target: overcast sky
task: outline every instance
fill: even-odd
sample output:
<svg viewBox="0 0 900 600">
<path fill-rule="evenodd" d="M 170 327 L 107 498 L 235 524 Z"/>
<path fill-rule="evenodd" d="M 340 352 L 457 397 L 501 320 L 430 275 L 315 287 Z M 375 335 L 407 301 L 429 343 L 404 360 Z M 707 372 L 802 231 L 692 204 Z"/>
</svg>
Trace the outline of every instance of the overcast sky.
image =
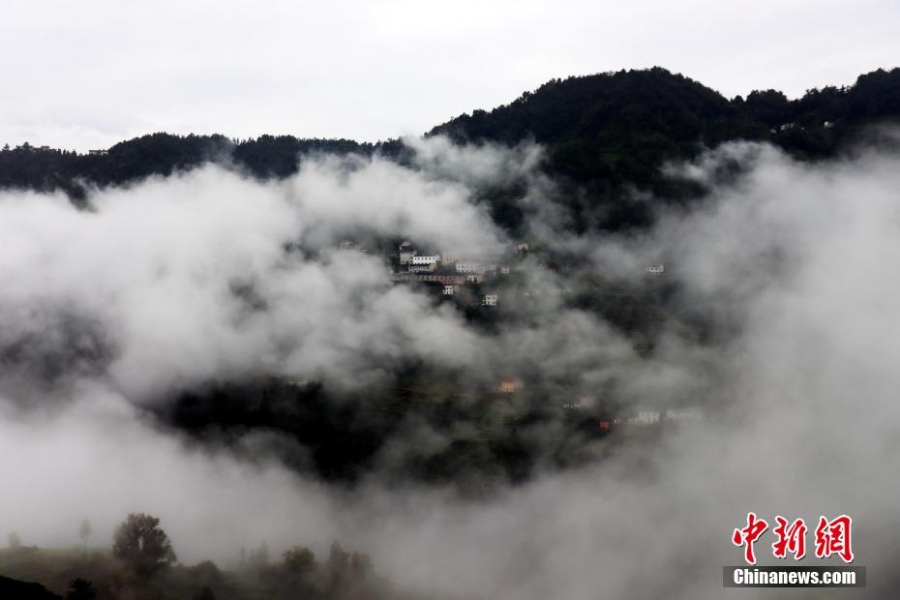
<svg viewBox="0 0 900 600">
<path fill-rule="evenodd" d="M 243 1 L 233 0 L 81 0 L 4 0 L 0 29 L 0 143 L 48 145 L 81 150 L 105 147 L 123 139 L 155 131 L 214 133 L 243 138 L 268 132 L 304 137 L 344 137 L 372 141 L 405 134 L 417 134 L 464 112 L 506 103 L 551 78 L 660 65 L 695 79 L 730 96 L 773 87 L 796 97 L 809 88 L 853 83 L 859 73 L 900 65 L 900 4 L 889 0 L 729 0 L 588 0 L 459 0 L 439 3 L 420 0 Z"/>
</svg>

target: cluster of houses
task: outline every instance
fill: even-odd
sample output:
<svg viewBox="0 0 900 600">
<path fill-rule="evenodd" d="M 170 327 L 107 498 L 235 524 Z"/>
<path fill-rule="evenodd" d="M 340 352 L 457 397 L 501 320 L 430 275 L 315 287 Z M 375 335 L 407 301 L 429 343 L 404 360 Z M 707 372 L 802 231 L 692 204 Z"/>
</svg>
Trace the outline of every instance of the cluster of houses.
<svg viewBox="0 0 900 600">
<path fill-rule="evenodd" d="M 682 422 L 693 422 L 700 421 L 704 415 L 698 407 L 684 407 L 662 410 L 641 410 L 624 416 L 602 419 L 598 421 L 599 431 L 609 431 L 615 428 L 638 429 Z M 563 404 L 563 409 L 575 411 L 590 411 L 596 406 L 596 397 L 584 395 L 574 401 Z M 523 382 L 516 378 L 507 377 L 501 380 L 494 391 L 504 394 L 515 394 L 523 389 Z"/>
<path fill-rule="evenodd" d="M 796 128 L 796 124 L 791 122 L 789 123 L 784 123 L 780 124 L 777 128 L 771 128 L 770 131 L 773 134 L 790 131 Z M 824 121 L 822 125 L 823 129 L 830 129 L 834 128 L 834 121 Z M 805 129 L 803 126 L 798 129 Z"/>
<path fill-rule="evenodd" d="M 519 243 L 505 252 L 492 254 L 468 255 L 452 252 L 447 252 L 436 254 L 420 254 L 417 248 L 409 241 L 404 241 L 398 247 L 392 262 L 391 274 L 395 282 L 409 282 L 413 281 L 440 285 L 442 295 L 451 296 L 460 293 L 461 286 L 479 284 L 510 274 L 514 269 L 510 264 L 510 259 L 517 254 L 521 255 L 528 252 L 528 243 Z M 482 306 L 497 306 L 500 300 L 497 293 L 484 293 L 480 300 Z"/>
<path fill-rule="evenodd" d="M 56 150 L 50 146 L 44 145 L 42 146 L 28 146 L 27 149 L 32 152 L 50 152 Z M 105 150 L 89 150 L 88 155 L 107 155 L 109 151 Z"/>
<path fill-rule="evenodd" d="M 631 426 L 644 427 L 658 425 L 667 422 L 699 421 L 702 417 L 700 409 L 691 407 L 693 408 L 668 409 L 664 411 L 650 410 L 646 410 L 638 411 L 635 415 L 627 417 L 599 421 L 599 428 L 602 430 L 608 430 L 616 426 Z"/>
</svg>

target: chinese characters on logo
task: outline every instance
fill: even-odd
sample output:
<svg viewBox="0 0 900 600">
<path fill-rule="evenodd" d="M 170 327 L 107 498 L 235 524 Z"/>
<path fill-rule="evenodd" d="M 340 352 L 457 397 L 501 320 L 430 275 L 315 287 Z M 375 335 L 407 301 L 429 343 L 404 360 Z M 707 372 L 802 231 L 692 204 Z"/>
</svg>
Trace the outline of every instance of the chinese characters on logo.
<svg viewBox="0 0 900 600">
<path fill-rule="evenodd" d="M 822 515 L 815 530 L 815 557 L 826 558 L 836 554 L 846 563 L 851 563 L 854 559 L 851 547 L 851 531 L 852 519 L 846 515 L 842 515 L 830 521 Z M 790 554 L 798 561 L 806 555 L 806 534 L 808 529 L 802 517 L 792 522 L 779 515 L 776 519 L 777 526 L 772 530 L 777 539 L 772 545 L 774 557 L 785 558 Z M 757 517 L 756 513 L 750 512 L 747 516 L 747 527 L 733 530 L 732 543 L 736 546 L 744 548 L 745 561 L 752 566 L 756 564 L 754 545 L 769 527 L 766 521 Z"/>
</svg>

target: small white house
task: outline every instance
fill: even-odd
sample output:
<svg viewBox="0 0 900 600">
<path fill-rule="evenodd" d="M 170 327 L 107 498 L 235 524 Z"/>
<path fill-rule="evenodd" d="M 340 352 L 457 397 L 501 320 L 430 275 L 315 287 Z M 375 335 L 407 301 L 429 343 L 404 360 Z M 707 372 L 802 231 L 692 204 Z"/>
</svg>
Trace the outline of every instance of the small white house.
<svg viewBox="0 0 900 600">
<path fill-rule="evenodd" d="M 453 295 L 458 292 L 459 288 L 458 286 L 454 285 L 445 285 L 443 288 L 443 295 Z"/>
<path fill-rule="evenodd" d="M 482 305 L 487 306 L 498 306 L 498 295 L 494 294 L 488 294 L 483 297 L 482 301 Z"/>
<path fill-rule="evenodd" d="M 650 274 L 655 275 L 660 275 L 664 274 L 665 270 L 664 264 L 657 265 L 653 265 L 646 267 L 645 271 Z"/>
</svg>

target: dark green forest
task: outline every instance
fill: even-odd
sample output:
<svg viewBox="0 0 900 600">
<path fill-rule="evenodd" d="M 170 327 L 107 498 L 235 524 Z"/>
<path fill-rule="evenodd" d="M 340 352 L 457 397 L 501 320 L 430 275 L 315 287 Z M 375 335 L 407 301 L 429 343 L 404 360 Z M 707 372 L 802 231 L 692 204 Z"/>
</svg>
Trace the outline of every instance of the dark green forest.
<svg viewBox="0 0 900 600">
<path fill-rule="evenodd" d="M 652 207 L 631 201 L 633 187 L 672 202 L 687 201 L 704 192 L 693 184 L 664 177 L 659 168 L 665 161 L 691 159 L 704 150 L 732 140 L 770 141 L 799 160 L 827 159 L 852 148 L 870 133 L 873 126 L 900 120 L 900 69 L 879 70 L 860 76 L 853 85 L 808 90 L 802 98 L 791 100 L 777 90 L 759 90 L 730 99 L 693 80 L 658 67 L 553 80 L 501 107 L 461 115 L 432 129 L 426 136 L 443 134 L 458 142 L 515 144 L 531 139 L 545 146 L 549 157 L 542 168 L 563 186 L 575 228 L 619 229 L 645 226 L 652 221 Z M 75 202 L 85 201 L 88 186 L 122 185 L 153 175 L 166 175 L 212 162 L 264 179 L 288 177 L 298 171 L 302 157 L 319 153 L 372 155 L 376 153 L 404 163 L 405 147 L 399 139 L 367 144 L 345 139 L 303 139 L 285 135 L 238 140 L 221 135 L 198 136 L 157 133 L 118 143 L 102 153 L 83 154 L 60 149 L 5 145 L 0 153 L 0 188 L 26 188 L 44 191 L 62 190 Z M 486 191 L 497 224 L 514 231 L 522 218 L 507 189 Z"/>
<path fill-rule="evenodd" d="M 652 221 L 652 207 L 632 200 L 630 185 L 671 202 L 682 202 L 701 196 L 705 191 L 693 184 L 664 177 L 659 167 L 666 161 L 693 159 L 702 151 L 732 140 L 768 141 L 801 161 L 835 157 L 865 139 L 873 126 L 893 122 L 900 118 L 900 69 L 880 70 L 860 76 L 854 85 L 807 90 L 804 96 L 794 101 L 778 90 L 757 90 L 731 100 L 693 80 L 658 67 L 647 70 L 635 70 L 554 80 L 493 111 L 474 110 L 435 128 L 428 135 L 444 134 L 459 142 L 477 143 L 487 141 L 510 144 L 532 139 L 548 148 L 546 170 L 566 187 L 575 227 L 615 230 L 646 226 Z"/>
</svg>

